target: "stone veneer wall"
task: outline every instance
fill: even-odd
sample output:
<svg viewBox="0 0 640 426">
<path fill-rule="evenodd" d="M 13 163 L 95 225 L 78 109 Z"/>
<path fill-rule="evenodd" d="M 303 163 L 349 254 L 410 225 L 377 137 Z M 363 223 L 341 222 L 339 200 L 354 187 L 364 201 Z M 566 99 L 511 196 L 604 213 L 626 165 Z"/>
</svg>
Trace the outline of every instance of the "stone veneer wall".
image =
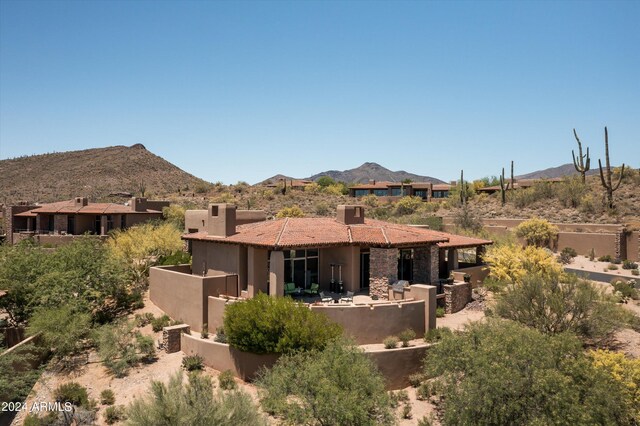
<svg viewBox="0 0 640 426">
<path fill-rule="evenodd" d="M 418 283 L 428 284 L 430 281 L 430 251 L 429 247 L 420 247 L 414 249 L 413 264 L 413 282 Z"/>
<path fill-rule="evenodd" d="M 439 250 L 438 246 L 434 244 L 434 245 L 430 246 L 430 281 L 427 283 L 431 284 L 436 283 L 439 278 Z"/>
<path fill-rule="evenodd" d="M 381 299 L 388 299 L 388 285 L 392 283 L 397 279 L 398 261 L 398 249 L 370 248 L 370 269 L 369 290 L 370 296 L 376 296 Z"/>
<path fill-rule="evenodd" d="M 190 333 L 190 329 L 189 325 L 183 324 L 177 324 L 179 325 L 164 327 L 163 330 L 163 345 L 167 353 L 172 353 L 177 352 L 181 350 L 181 333 Z"/>
<path fill-rule="evenodd" d="M 445 313 L 449 314 L 458 312 L 464 308 L 472 299 L 472 291 L 470 283 L 454 283 L 456 284 L 444 285 L 445 301 Z"/>
</svg>

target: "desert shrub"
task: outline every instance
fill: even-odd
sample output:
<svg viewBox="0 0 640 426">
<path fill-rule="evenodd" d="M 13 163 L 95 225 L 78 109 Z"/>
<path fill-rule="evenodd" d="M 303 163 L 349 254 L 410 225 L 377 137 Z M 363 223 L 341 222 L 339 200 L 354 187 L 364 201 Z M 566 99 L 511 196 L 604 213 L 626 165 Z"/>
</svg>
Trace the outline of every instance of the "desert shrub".
<svg viewBox="0 0 640 426">
<path fill-rule="evenodd" d="M 566 247 L 562 249 L 561 254 L 564 253 L 573 258 L 577 256 L 577 254 L 576 250 L 570 247 Z"/>
<path fill-rule="evenodd" d="M 445 337 L 453 334 L 452 330 L 447 327 L 443 327 L 439 328 L 434 328 L 428 330 L 424 337 L 425 342 L 431 343 L 436 342 L 441 340 Z"/>
<path fill-rule="evenodd" d="M 617 270 L 619 269 L 617 265 L 612 263 L 610 263 L 610 264 L 606 266 L 608 267 L 605 269 L 612 270 Z"/>
<path fill-rule="evenodd" d="M 115 402 L 115 395 L 112 389 L 106 389 L 101 392 L 100 396 L 100 400 L 101 404 L 106 405 L 113 405 Z"/>
<path fill-rule="evenodd" d="M 304 187 L 304 191 L 307 193 L 312 194 L 319 194 L 322 188 L 321 186 L 314 182 L 310 184 L 308 184 Z"/>
<path fill-rule="evenodd" d="M 386 350 L 387 349 L 391 349 L 396 348 L 399 342 L 399 339 L 395 336 L 388 336 L 383 340 L 383 344 Z"/>
<path fill-rule="evenodd" d="M 208 328 L 208 324 L 206 323 L 204 323 L 201 332 L 201 338 L 204 339 L 208 339 L 209 335 Z"/>
<path fill-rule="evenodd" d="M 160 257 L 158 261 L 158 265 L 166 266 L 186 264 L 191 264 L 191 255 L 185 251 L 179 250 L 167 256 Z"/>
<path fill-rule="evenodd" d="M 135 314 L 134 320 L 136 325 L 136 326 L 141 328 L 151 323 L 155 318 L 153 314 L 154 313 L 146 312 L 148 313 L 140 314 Z"/>
<path fill-rule="evenodd" d="M 152 381 L 150 397 L 142 398 L 137 398 L 127 409 L 128 424 L 135 426 L 170 425 L 208 425 L 231 426 L 242 425 L 249 426 L 266 425 L 264 418 L 260 415 L 250 396 L 243 392 L 237 391 L 225 393 L 219 392 L 214 394 L 212 384 L 209 378 L 201 374 L 195 373 L 189 374 L 189 380 L 188 384 L 183 383 L 182 374 L 179 372 L 170 378 L 167 384 L 157 381 Z"/>
<path fill-rule="evenodd" d="M 637 269 L 632 269 L 631 272 L 632 275 L 636 276 L 640 275 L 640 271 Z"/>
<path fill-rule="evenodd" d="M 633 285 L 626 281 L 622 280 L 614 279 L 611 283 L 614 289 L 614 292 L 618 292 L 623 298 L 627 298 L 638 299 L 638 292 Z"/>
<path fill-rule="evenodd" d="M 289 207 L 285 207 L 280 210 L 276 213 L 276 217 L 279 218 L 288 218 L 286 217 L 293 218 L 304 217 L 304 213 L 301 208 L 296 205 Z"/>
<path fill-rule="evenodd" d="M 416 374 L 411 374 L 408 378 L 409 383 L 412 387 L 417 388 L 418 388 L 424 379 L 424 378 L 423 374 L 419 373 L 414 373 Z"/>
<path fill-rule="evenodd" d="M 598 261 L 601 262 L 612 262 L 613 259 L 611 255 L 604 255 L 599 257 L 598 256 Z"/>
<path fill-rule="evenodd" d="M 348 195 L 349 191 L 347 186 L 343 182 L 339 182 L 334 184 L 327 186 L 323 188 L 323 192 L 327 194 L 332 195 L 339 196 Z"/>
<path fill-rule="evenodd" d="M 433 347 L 425 362 L 425 375 L 438 378 L 444 403 L 440 406 L 443 424 L 452 425 L 481 424 L 507 424 L 530 425 L 563 424 L 632 424 L 632 414 L 626 403 L 623 386 L 606 373 L 594 367 L 583 351 L 580 341 L 566 333 L 550 336 L 509 321 L 491 320 L 485 323 L 471 323 L 464 332 L 451 335 Z"/>
<path fill-rule="evenodd" d="M 411 214 L 415 212 L 422 206 L 423 202 L 420 197 L 412 196 L 405 196 L 398 200 L 395 204 L 395 214 L 400 215 L 406 215 Z"/>
<path fill-rule="evenodd" d="M 638 268 L 638 264 L 632 261 L 628 260 L 624 260 L 622 266 L 623 269 L 628 269 L 628 270 L 632 269 L 636 269 Z"/>
<path fill-rule="evenodd" d="M 373 194 L 369 194 L 360 198 L 360 202 L 365 205 L 369 207 L 374 208 L 379 206 L 379 201 L 378 196 L 377 196 Z"/>
<path fill-rule="evenodd" d="M 163 328 L 168 326 L 170 323 L 170 317 L 165 314 L 160 317 L 155 318 L 151 320 L 152 329 L 155 333 L 156 332 L 162 331 Z"/>
<path fill-rule="evenodd" d="M 200 370 L 204 369 L 203 358 L 196 354 L 194 355 L 188 355 L 183 358 L 182 362 L 182 366 L 185 370 L 190 372 L 196 370 Z"/>
<path fill-rule="evenodd" d="M 336 181 L 332 178 L 328 176 L 322 176 L 316 180 L 316 183 L 323 188 L 331 185 L 335 185 Z"/>
<path fill-rule="evenodd" d="M 587 280 L 580 279 L 572 274 L 554 278 L 547 278 L 532 274 L 528 274 L 517 284 L 511 284 L 499 295 L 495 309 L 497 315 L 526 325 L 546 334 L 555 334 L 571 332 L 588 342 L 597 343 L 606 340 L 626 321 L 624 313 L 602 291 Z"/>
<path fill-rule="evenodd" d="M 483 229 L 483 225 L 481 219 L 476 215 L 472 212 L 468 205 L 464 205 L 454 214 L 454 218 L 453 220 L 456 227 L 476 234 L 481 232 Z"/>
<path fill-rule="evenodd" d="M 557 226 L 551 224 L 546 220 L 537 218 L 533 218 L 522 222 L 517 226 L 514 229 L 516 236 L 524 239 L 528 245 L 533 245 L 539 247 L 545 247 L 555 240 L 559 231 Z"/>
<path fill-rule="evenodd" d="M 225 327 L 221 326 L 216 328 L 216 334 L 214 338 L 214 341 L 220 343 L 227 343 L 227 337 L 224 331 L 224 328 Z"/>
<path fill-rule="evenodd" d="M 561 252 L 559 258 L 559 262 L 563 264 L 570 264 L 577 255 L 577 253 L 573 248 L 569 247 L 565 247 Z"/>
<path fill-rule="evenodd" d="M 224 390 L 232 390 L 237 388 L 237 385 L 234 379 L 234 373 L 230 370 L 226 370 L 218 375 L 218 380 L 220 388 Z"/>
<path fill-rule="evenodd" d="M 441 318 L 445 316 L 445 308 L 443 307 L 437 307 L 436 310 L 436 316 L 437 318 Z"/>
<path fill-rule="evenodd" d="M 126 419 L 125 409 L 124 406 L 110 406 L 105 409 L 104 416 L 105 423 L 110 425 L 122 421 Z"/>
<path fill-rule="evenodd" d="M 618 257 L 615 257 L 611 262 L 616 265 L 619 265 L 623 263 L 622 259 Z"/>
<path fill-rule="evenodd" d="M 609 374 L 615 381 L 621 384 L 624 396 L 623 400 L 628 409 L 632 414 L 636 422 L 640 419 L 640 359 L 635 359 L 629 358 L 622 353 L 605 350 L 597 350 L 588 352 L 594 367 Z"/>
<path fill-rule="evenodd" d="M 260 292 L 256 297 L 228 305 L 224 314 L 224 330 L 229 344 L 240 350 L 255 353 L 286 353 L 299 350 L 321 349 L 328 341 L 341 335 L 343 329 L 337 324 L 333 323 L 324 315 L 313 311 L 287 297 L 272 297 Z"/>
<path fill-rule="evenodd" d="M 416 335 L 415 331 L 413 329 L 409 328 L 400 333 L 398 336 L 400 340 L 402 343 L 402 347 L 408 347 L 409 345 L 409 341 L 415 339 Z"/>
<path fill-rule="evenodd" d="M 194 192 L 198 194 L 202 194 L 206 193 L 211 189 L 211 185 L 203 182 L 204 183 L 199 183 L 195 185 Z"/>
<path fill-rule="evenodd" d="M 162 209 L 163 217 L 166 221 L 173 224 L 178 230 L 183 231 L 185 228 L 185 213 L 186 209 L 182 206 L 177 204 L 170 204 L 170 205 Z"/>
<path fill-rule="evenodd" d="M 331 210 L 329 206 L 326 202 L 321 201 L 315 204 L 315 213 L 319 216 L 328 216 Z"/>
<path fill-rule="evenodd" d="M 411 405 L 409 404 L 405 404 L 404 406 L 403 404 L 402 414 L 402 418 L 405 419 L 412 419 L 413 416 L 412 413 Z"/>
<path fill-rule="evenodd" d="M 311 350 L 282 356 L 271 370 L 265 371 L 258 381 L 259 393 L 263 409 L 268 413 L 283 418 L 288 424 L 340 425 L 345 424 L 370 425 L 389 424 L 393 423 L 389 397 L 385 389 L 384 380 L 373 363 L 357 346 L 337 340 L 328 343 L 323 350 Z"/>
<path fill-rule="evenodd" d="M 53 395 L 56 401 L 61 403 L 68 402 L 79 407 L 89 407 L 89 400 L 87 391 L 85 387 L 75 382 L 68 382 L 57 387 L 54 391 Z"/>
<path fill-rule="evenodd" d="M 434 393 L 435 389 L 432 381 L 424 381 L 419 385 L 417 390 L 416 392 L 416 396 L 418 400 L 426 400 L 430 398 Z"/>
<path fill-rule="evenodd" d="M 75 311 L 70 305 L 58 307 L 42 307 L 36 310 L 31 320 L 27 330 L 30 335 L 41 333 L 42 344 L 53 349 L 54 354 L 57 358 L 61 359 L 69 355 L 75 354 L 84 349 L 87 345 L 85 339 L 89 334 L 91 330 L 91 317 L 89 313 L 79 312 Z"/>
<path fill-rule="evenodd" d="M 561 275 L 563 271 L 561 265 L 556 261 L 551 252 L 545 249 L 533 246 L 528 246 L 524 248 L 517 245 L 498 245 L 489 248 L 486 253 L 485 260 L 490 266 L 489 278 L 506 283 L 519 283 L 526 274 L 538 274 L 549 278 Z"/>
<path fill-rule="evenodd" d="M 94 336 L 100 358 L 106 368 L 117 377 L 121 377 L 125 376 L 130 368 L 142 361 L 148 361 L 155 358 L 155 349 L 153 339 L 148 336 L 143 336 L 139 331 L 134 330 L 135 326 L 134 322 L 118 321 L 111 324 L 104 325 L 95 331 Z"/>
<path fill-rule="evenodd" d="M 31 366 L 41 354 L 43 350 L 31 344 L 27 344 L 10 352 L 3 354 L 0 358 L 0 401 L 8 402 L 17 401 L 23 401 L 32 389 L 40 374 L 41 369 L 32 369 Z"/>
<path fill-rule="evenodd" d="M 578 175 L 564 178 L 562 182 L 556 184 L 555 190 L 555 194 L 557 198 L 564 207 L 573 208 L 578 208 L 587 192 L 587 188 Z"/>
</svg>

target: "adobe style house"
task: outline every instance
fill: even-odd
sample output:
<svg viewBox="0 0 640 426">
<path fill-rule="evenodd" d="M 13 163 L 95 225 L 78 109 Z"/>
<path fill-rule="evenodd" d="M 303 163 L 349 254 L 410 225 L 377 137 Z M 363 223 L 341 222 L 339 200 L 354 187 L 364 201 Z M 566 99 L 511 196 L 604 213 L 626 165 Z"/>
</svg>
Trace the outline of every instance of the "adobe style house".
<svg viewBox="0 0 640 426">
<path fill-rule="evenodd" d="M 539 183 L 547 182 L 552 183 L 558 183 L 564 180 L 561 178 L 550 178 L 546 179 L 521 179 L 515 180 L 513 185 L 513 189 L 524 189 L 532 187 L 534 184 Z M 502 191 L 500 185 L 495 185 L 476 189 L 477 192 L 491 194 Z M 505 181 L 505 189 L 512 189 L 510 180 Z"/>
<path fill-rule="evenodd" d="M 169 205 L 169 201 L 152 201 L 145 198 L 132 197 L 126 204 L 106 203 L 90 203 L 86 197 L 77 197 L 71 200 L 39 205 L 31 205 L 25 204 L 7 207 L 5 212 L 6 222 L 7 241 L 14 243 L 26 238 L 33 237 L 43 242 L 55 244 L 67 240 L 66 236 L 81 235 L 87 233 L 104 237 L 110 230 L 125 228 L 152 219 L 162 219 L 162 208 Z"/>
<path fill-rule="evenodd" d="M 357 198 L 372 194 L 390 201 L 396 200 L 404 196 L 416 196 L 421 198 L 425 201 L 435 201 L 448 198 L 451 185 L 447 184 L 434 184 L 427 182 L 413 182 L 404 184 L 398 182 L 372 181 L 368 183 L 356 185 L 349 188 L 349 193 L 351 197 Z"/>
</svg>

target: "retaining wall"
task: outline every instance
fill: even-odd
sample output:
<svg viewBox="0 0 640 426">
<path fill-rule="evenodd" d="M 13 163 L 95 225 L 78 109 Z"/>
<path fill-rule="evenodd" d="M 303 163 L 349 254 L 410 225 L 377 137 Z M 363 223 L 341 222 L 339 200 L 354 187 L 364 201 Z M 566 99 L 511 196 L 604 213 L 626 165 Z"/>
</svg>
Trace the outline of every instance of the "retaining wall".
<svg viewBox="0 0 640 426">
<path fill-rule="evenodd" d="M 364 352 L 376 365 L 385 379 L 385 384 L 388 390 L 392 390 L 403 389 L 409 385 L 408 376 L 422 371 L 425 358 L 430 346 L 413 346 L 415 347 L 388 349 L 371 350 Z"/>
</svg>

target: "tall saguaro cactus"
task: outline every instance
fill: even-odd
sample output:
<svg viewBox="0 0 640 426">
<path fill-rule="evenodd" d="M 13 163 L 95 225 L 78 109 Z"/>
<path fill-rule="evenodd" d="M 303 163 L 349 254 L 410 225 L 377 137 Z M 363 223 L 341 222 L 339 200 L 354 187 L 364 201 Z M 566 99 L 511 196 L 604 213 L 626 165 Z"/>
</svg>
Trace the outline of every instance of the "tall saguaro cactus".
<svg viewBox="0 0 640 426">
<path fill-rule="evenodd" d="M 504 206 L 506 202 L 506 192 L 505 185 L 504 170 L 504 166 L 502 169 L 502 174 L 501 172 L 500 178 L 501 198 L 502 206 Z M 508 183 L 507 186 L 508 188 Z"/>
<path fill-rule="evenodd" d="M 581 142 L 577 134 L 575 129 L 573 129 L 574 136 L 577 142 L 579 149 L 579 155 L 577 158 L 575 155 L 574 150 L 572 150 L 573 162 L 575 169 L 581 174 L 582 182 L 585 183 L 586 181 L 586 173 L 590 168 L 590 161 L 589 150 L 588 146 L 585 156 L 583 154 Z"/>
<path fill-rule="evenodd" d="M 511 185 L 510 189 L 513 191 L 515 188 L 514 170 L 514 162 L 512 159 L 511 164 Z"/>
<path fill-rule="evenodd" d="M 465 181 L 464 180 L 463 170 L 461 170 L 461 178 L 460 183 L 461 181 L 460 188 L 460 198 L 462 206 L 466 205 L 467 199 L 467 186 Z"/>
<path fill-rule="evenodd" d="M 608 207 L 611 209 L 614 207 L 613 196 L 613 192 L 619 188 L 623 176 L 625 164 L 623 162 L 618 181 L 614 186 L 612 183 L 612 173 L 610 165 L 608 142 L 608 131 L 605 125 L 605 149 L 606 171 L 606 181 L 602 166 L 600 158 L 598 161 L 599 165 L 599 170 L 602 184 L 605 189 L 607 198 Z"/>
</svg>

